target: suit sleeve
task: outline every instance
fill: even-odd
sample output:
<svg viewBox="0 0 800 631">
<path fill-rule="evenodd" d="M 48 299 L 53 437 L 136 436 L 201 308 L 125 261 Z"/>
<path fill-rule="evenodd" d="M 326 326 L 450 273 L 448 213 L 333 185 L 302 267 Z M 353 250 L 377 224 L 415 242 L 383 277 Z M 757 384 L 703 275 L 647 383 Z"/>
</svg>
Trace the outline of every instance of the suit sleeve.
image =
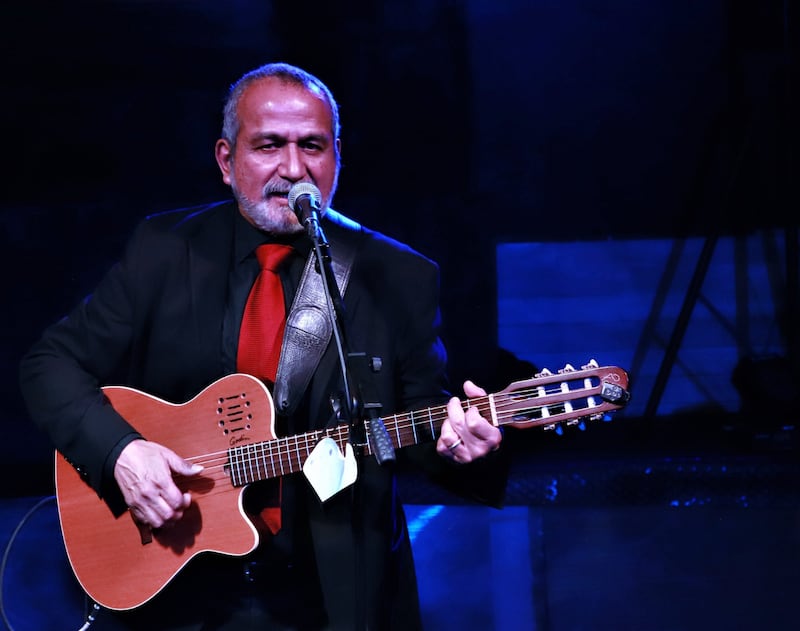
<svg viewBox="0 0 800 631">
<path fill-rule="evenodd" d="M 30 416 L 34 423 L 45 431 L 56 448 L 101 496 L 114 487 L 105 477 L 123 446 L 140 435 L 111 407 L 100 387 L 114 377 L 129 355 L 133 331 L 134 299 L 131 280 L 136 268 L 135 261 L 145 246 L 145 231 L 143 223 L 134 234 L 122 259 L 109 270 L 92 293 L 79 304 L 65 317 L 48 328 L 22 359 L 20 367 L 20 387 Z"/>
<path fill-rule="evenodd" d="M 407 411 L 445 404 L 451 395 L 446 370 L 447 355 L 440 336 L 441 320 L 439 304 L 440 296 L 439 267 L 423 258 L 424 264 L 419 266 L 406 288 L 403 299 L 410 309 L 399 336 L 400 375 L 402 408 Z M 433 482 L 462 498 L 493 506 L 502 506 L 508 474 L 508 461 L 506 452 L 502 449 L 468 465 L 455 464 L 439 456 L 435 449 L 435 441 L 402 450 L 401 465 L 412 464 L 422 469 Z"/>
</svg>

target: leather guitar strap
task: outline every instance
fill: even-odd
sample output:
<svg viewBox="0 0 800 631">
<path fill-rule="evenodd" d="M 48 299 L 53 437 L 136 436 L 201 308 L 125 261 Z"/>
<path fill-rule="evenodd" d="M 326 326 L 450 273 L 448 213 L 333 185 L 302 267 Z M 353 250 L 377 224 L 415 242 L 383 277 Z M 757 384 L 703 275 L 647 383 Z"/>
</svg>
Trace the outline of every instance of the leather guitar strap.
<svg viewBox="0 0 800 631">
<path fill-rule="evenodd" d="M 311 379 L 332 336 L 333 326 L 328 312 L 326 290 L 320 273 L 316 271 L 316 257 L 312 249 L 304 269 L 298 289 L 287 317 L 279 364 L 273 391 L 273 396 L 278 413 L 287 416 L 291 415 L 297 407 Z M 331 266 L 341 295 L 344 296 L 355 256 L 364 233 L 361 225 L 329 209 L 325 215 L 331 229 L 326 234 L 331 253 Z"/>
</svg>

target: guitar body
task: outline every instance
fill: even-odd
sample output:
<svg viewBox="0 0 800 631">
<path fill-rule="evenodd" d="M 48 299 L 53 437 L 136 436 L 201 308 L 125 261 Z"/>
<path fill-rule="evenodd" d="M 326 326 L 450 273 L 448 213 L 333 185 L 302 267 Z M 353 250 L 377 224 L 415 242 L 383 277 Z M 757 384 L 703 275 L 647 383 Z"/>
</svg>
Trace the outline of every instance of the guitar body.
<svg viewBox="0 0 800 631">
<path fill-rule="evenodd" d="M 189 461 L 200 461 L 207 468 L 197 476 L 175 479 L 180 489 L 192 493 L 192 504 L 180 521 L 170 528 L 154 531 L 140 528 L 128 511 L 117 517 L 61 455 L 56 454 L 55 479 L 60 522 L 68 559 L 81 586 L 94 601 L 109 609 L 129 609 L 143 604 L 154 596 L 196 555 L 206 551 L 235 556 L 245 555 L 258 545 L 258 533 L 241 506 L 244 487 L 234 487 L 227 476 L 221 474 L 227 466 L 227 450 L 234 446 L 273 439 L 274 409 L 270 394 L 259 380 L 247 375 L 234 374 L 217 381 L 185 404 L 172 404 L 130 388 L 111 386 L 102 389 L 114 408 L 125 418 L 130 420 L 145 438 L 165 445 Z"/>
</svg>

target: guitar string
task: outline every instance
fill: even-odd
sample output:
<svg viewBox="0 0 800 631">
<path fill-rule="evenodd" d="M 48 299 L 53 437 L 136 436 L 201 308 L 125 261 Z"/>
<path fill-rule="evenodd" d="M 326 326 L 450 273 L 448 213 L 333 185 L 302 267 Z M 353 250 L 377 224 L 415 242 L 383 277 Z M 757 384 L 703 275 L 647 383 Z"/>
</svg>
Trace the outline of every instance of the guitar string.
<svg viewBox="0 0 800 631">
<path fill-rule="evenodd" d="M 339 443 L 348 438 L 347 429 L 338 431 L 334 430 L 318 430 L 288 437 L 277 437 L 257 444 L 231 449 L 243 452 L 239 455 L 248 460 L 255 458 L 259 460 L 265 458 L 273 459 L 277 457 L 283 465 L 293 468 L 295 461 L 299 460 L 298 452 L 304 450 L 307 457 L 320 436 L 325 433 L 332 434 L 339 433 Z M 537 396 L 548 396 L 556 392 L 550 392 L 543 395 L 537 389 L 519 390 L 513 395 L 495 395 L 495 408 L 501 425 L 510 422 L 516 417 L 527 412 L 544 409 L 547 405 L 520 407 L 515 399 L 520 396 L 529 396 L 535 392 Z M 386 418 L 395 419 L 394 430 L 402 434 L 405 430 L 431 424 L 440 427 L 439 420 L 446 418 L 446 406 L 401 413 Z M 589 389 L 571 390 L 569 399 L 562 398 L 549 405 L 560 405 L 569 400 L 573 401 L 598 394 L 597 388 Z M 486 405 L 491 395 L 472 399 L 464 404 L 465 408 Z M 226 450 L 194 457 L 187 460 L 197 460 L 208 457 L 218 456 L 226 460 L 230 450 Z M 592 411 L 600 406 L 586 405 L 578 410 Z M 511 413 L 503 410 L 504 406 L 513 408 Z M 426 418 L 427 421 L 414 420 L 413 417 Z"/>
<path fill-rule="evenodd" d="M 503 419 L 509 417 L 511 423 L 524 412 L 547 408 L 547 403 L 527 408 L 519 407 L 517 400 L 522 397 L 532 399 L 544 397 L 553 394 L 570 393 L 570 399 L 577 399 L 585 392 L 587 397 L 598 393 L 590 391 L 586 388 L 569 390 L 568 384 L 581 381 L 585 384 L 593 378 L 597 379 L 600 372 L 614 371 L 613 367 L 596 367 L 571 372 L 567 377 L 562 371 L 557 374 L 537 375 L 534 387 L 468 399 L 462 404 L 465 410 L 471 407 L 485 407 L 493 397 L 494 414 L 500 425 L 504 424 Z M 224 467 L 228 462 L 228 455 L 234 453 L 246 459 L 246 466 L 252 466 L 252 460 L 258 461 L 268 458 L 272 465 L 274 477 L 278 477 L 274 461 L 276 456 L 283 475 L 285 464 L 293 473 L 295 458 L 300 465 L 301 455 L 301 442 L 305 443 L 306 458 L 310 452 L 309 444 L 318 442 L 317 438 L 324 433 L 333 434 L 338 433 L 336 427 L 332 430 L 318 430 L 288 437 L 277 437 L 251 445 L 186 458 L 209 467 Z M 436 432 L 441 426 L 439 420 L 448 407 L 444 406 L 402 413 L 389 417 L 394 419 L 393 429 L 399 444 L 402 448 L 402 436 L 410 428 L 416 443 L 416 429 L 432 424 L 431 438 L 436 438 Z M 506 417 L 503 410 L 504 402 L 509 402 L 513 406 L 513 413 Z M 338 436 L 340 446 L 349 437 L 346 432 Z M 428 419 L 422 422 L 414 421 L 414 415 Z M 281 443 L 286 444 L 286 449 L 281 451 Z M 223 464 L 214 465 L 215 458 Z M 253 453 L 254 449 L 260 450 L 261 454 Z M 552 404 L 563 403 L 563 398 Z"/>
<path fill-rule="evenodd" d="M 338 439 L 347 439 L 347 430 L 335 428 L 331 430 L 317 430 L 287 437 L 277 437 L 251 445 L 232 448 L 186 458 L 190 461 L 200 461 L 205 458 L 218 456 L 226 458 L 230 451 L 243 451 L 242 456 L 271 457 L 278 457 L 282 459 L 288 454 L 290 461 L 283 461 L 287 464 L 294 460 L 292 456 L 300 449 L 308 449 L 309 444 L 316 445 L 318 437 L 324 434 L 332 435 L 339 433 Z M 539 405 L 521 408 L 516 400 L 520 395 L 529 399 L 556 394 L 558 392 L 546 392 L 543 396 L 537 387 L 536 389 L 520 390 L 513 394 L 495 394 L 495 408 L 501 425 L 511 421 L 505 421 L 523 413 L 543 409 L 548 405 Z M 439 420 L 446 418 L 447 405 L 389 415 L 385 419 L 395 419 L 394 429 L 402 432 L 407 429 L 433 424 L 440 427 Z M 471 399 L 464 403 L 464 408 L 475 407 L 485 407 L 492 394 Z M 583 389 L 570 391 L 571 396 L 568 400 L 577 400 L 598 393 L 592 390 Z M 549 405 L 561 405 L 567 400 L 562 397 Z M 513 408 L 511 412 L 504 412 L 504 406 Z M 427 420 L 415 420 L 414 417 Z M 593 406 L 586 406 L 587 411 Z M 281 443 L 287 447 L 281 448 Z"/>
<path fill-rule="evenodd" d="M 241 448 L 236 447 L 189 458 L 186 460 L 200 463 L 205 467 L 204 478 L 216 481 L 230 481 L 235 476 L 244 479 L 242 486 L 247 483 L 296 472 L 301 468 L 302 461 L 307 458 L 323 435 L 331 436 L 341 446 L 349 438 L 349 429 L 346 425 L 328 430 L 318 430 L 288 437 L 279 437 Z M 463 408 L 487 406 L 493 396 L 498 425 L 507 424 L 522 414 L 552 406 L 562 405 L 567 401 L 586 399 L 599 393 L 599 387 L 563 390 L 563 382 L 519 390 L 509 393 L 500 393 L 473 398 L 463 402 Z M 394 420 L 392 432 L 400 447 L 404 446 L 403 438 L 416 438 L 415 430 L 421 426 L 433 425 L 435 430 L 439 429 L 447 415 L 447 406 L 445 405 L 385 417 Z M 569 394 L 568 400 L 563 398 L 550 404 L 521 407 L 518 402 L 520 398 L 536 399 L 556 394 Z M 584 412 L 589 413 L 615 406 L 603 404 L 579 408 L 577 414 Z M 192 488 L 202 484 L 202 478 L 197 481 L 191 477 L 185 477 L 185 483 Z M 239 471 L 231 472 L 230 452 L 236 453 L 235 466 Z"/>
</svg>

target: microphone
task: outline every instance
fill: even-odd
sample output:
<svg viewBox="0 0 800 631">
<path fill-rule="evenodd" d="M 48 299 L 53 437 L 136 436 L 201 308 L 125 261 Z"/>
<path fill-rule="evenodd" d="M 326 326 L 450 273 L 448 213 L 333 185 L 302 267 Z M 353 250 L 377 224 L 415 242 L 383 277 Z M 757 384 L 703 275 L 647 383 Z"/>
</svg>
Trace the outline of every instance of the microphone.
<svg viewBox="0 0 800 631">
<path fill-rule="evenodd" d="M 314 184 L 307 182 L 298 182 L 292 186 L 288 194 L 288 203 L 290 208 L 296 215 L 299 222 L 310 231 L 309 223 L 318 224 L 321 199 L 321 194 L 318 188 Z"/>
</svg>

